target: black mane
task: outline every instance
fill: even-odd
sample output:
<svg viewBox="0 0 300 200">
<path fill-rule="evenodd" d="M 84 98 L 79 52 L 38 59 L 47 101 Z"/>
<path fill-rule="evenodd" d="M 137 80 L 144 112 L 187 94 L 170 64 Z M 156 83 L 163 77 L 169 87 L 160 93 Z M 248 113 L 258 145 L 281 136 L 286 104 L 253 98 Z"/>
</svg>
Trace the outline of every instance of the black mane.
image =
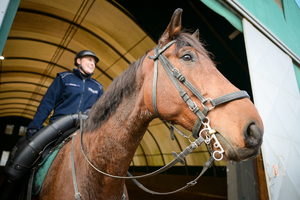
<svg viewBox="0 0 300 200">
<path fill-rule="evenodd" d="M 113 80 L 107 91 L 96 101 L 89 115 L 88 119 L 84 122 L 83 131 L 86 132 L 91 132 L 101 127 L 101 125 L 107 121 L 111 115 L 115 113 L 117 108 L 123 99 L 129 96 L 135 90 L 137 86 L 136 81 L 136 74 L 137 70 L 143 62 L 148 52 L 146 52 L 142 57 L 135 62 L 130 65 L 120 76 Z M 176 49 L 174 53 L 175 54 L 182 48 L 186 46 L 190 46 L 207 58 L 210 59 L 210 55 L 207 51 L 199 41 L 199 39 L 193 36 L 189 33 L 183 32 L 185 31 L 180 31 L 174 39 L 176 39 Z"/>
</svg>

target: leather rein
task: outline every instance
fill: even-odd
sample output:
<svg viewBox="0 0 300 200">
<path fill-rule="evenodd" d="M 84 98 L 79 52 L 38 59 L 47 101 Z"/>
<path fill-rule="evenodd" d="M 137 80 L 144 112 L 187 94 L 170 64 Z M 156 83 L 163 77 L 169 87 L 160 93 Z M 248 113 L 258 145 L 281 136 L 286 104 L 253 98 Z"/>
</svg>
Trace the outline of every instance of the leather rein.
<svg viewBox="0 0 300 200">
<path fill-rule="evenodd" d="M 238 99 L 245 98 L 250 98 L 246 91 L 238 91 L 221 96 L 215 99 L 205 98 L 172 64 L 163 53 L 167 49 L 174 44 L 177 40 L 172 40 L 161 49 L 160 50 L 158 44 L 154 50 L 154 56 L 148 56 L 149 58 L 154 60 L 154 68 L 153 91 L 152 100 L 155 114 L 164 122 L 168 123 L 170 125 L 171 135 L 171 139 L 174 139 L 174 128 L 184 137 L 189 139 L 190 145 L 179 154 L 173 151 L 172 153 L 175 158 L 167 165 L 153 172 L 143 175 L 137 176 L 133 176 L 127 171 L 127 177 L 108 174 L 100 170 L 93 165 L 87 157 L 84 151 L 82 143 L 82 125 L 83 121 L 80 113 L 79 112 L 80 122 L 80 141 L 82 153 L 89 164 L 97 171 L 102 174 L 112 178 L 125 179 L 131 179 L 143 190 L 152 194 L 166 195 L 175 193 L 188 188 L 196 184 L 198 179 L 202 176 L 207 169 L 212 165 L 215 160 L 222 160 L 223 156 L 224 150 L 215 135 L 216 131 L 210 127 L 209 123 L 210 121 L 206 116 L 209 110 L 213 109 L 215 106 Z M 157 78 L 158 70 L 158 60 L 159 60 L 183 99 L 192 111 L 196 114 L 198 118 L 190 136 L 186 135 L 176 128 L 173 124 L 162 119 L 157 110 L 156 97 Z M 185 164 L 184 158 L 191 153 L 199 146 L 204 142 L 205 142 L 211 154 L 211 156 L 208 161 L 204 164 L 201 172 L 198 177 L 181 188 L 171 192 L 161 193 L 152 191 L 146 188 L 135 179 L 149 177 L 160 173 L 170 168 L 179 162 Z M 73 182 L 75 193 L 75 199 L 82 199 L 77 186 L 75 169 L 74 158 L 74 152 L 73 150 L 75 133 L 72 137 L 72 147 L 71 152 L 72 172 Z M 197 105 L 187 94 L 180 85 L 180 82 L 185 85 L 200 101 L 203 107 L 202 112 Z M 214 147 L 219 151 L 214 151 L 210 143 L 213 138 L 215 142 Z M 201 134 L 204 130 L 206 132 L 206 136 L 204 139 Z M 210 108 L 205 105 L 210 100 L 211 107 Z M 190 139 L 191 135 L 196 139 L 192 142 Z M 220 154 L 221 158 L 216 159 L 216 154 Z M 125 193 L 124 191 L 122 199 L 125 199 Z M 203 128 L 201 128 L 203 124 Z"/>
</svg>

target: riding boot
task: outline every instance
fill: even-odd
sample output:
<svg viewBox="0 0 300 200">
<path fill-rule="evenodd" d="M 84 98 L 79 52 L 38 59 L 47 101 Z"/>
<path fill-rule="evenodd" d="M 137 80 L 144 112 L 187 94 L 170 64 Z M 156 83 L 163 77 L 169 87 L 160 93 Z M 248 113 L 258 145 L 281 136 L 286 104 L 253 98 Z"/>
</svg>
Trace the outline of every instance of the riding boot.
<svg viewBox="0 0 300 200">
<path fill-rule="evenodd" d="M 2 184 L 0 188 L 0 200 L 10 200 L 13 198 L 11 198 L 18 183 L 19 182 L 12 182 L 6 179 L 2 182 Z"/>
<path fill-rule="evenodd" d="M 34 135 L 28 140 L 26 142 L 18 151 L 15 155 L 5 167 L 5 172 L 6 178 L 10 181 L 16 181 L 23 177 L 27 173 L 29 172 L 33 164 L 39 157 L 43 151 L 46 146 L 50 143 L 57 140 L 62 134 L 72 128 L 77 126 L 79 123 L 79 118 L 77 113 L 72 115 L 67 115 L 60 118 L 52 122 Z M 83 120 L 87 118 L 87 115 L 82 115 Z"/>
</svg>

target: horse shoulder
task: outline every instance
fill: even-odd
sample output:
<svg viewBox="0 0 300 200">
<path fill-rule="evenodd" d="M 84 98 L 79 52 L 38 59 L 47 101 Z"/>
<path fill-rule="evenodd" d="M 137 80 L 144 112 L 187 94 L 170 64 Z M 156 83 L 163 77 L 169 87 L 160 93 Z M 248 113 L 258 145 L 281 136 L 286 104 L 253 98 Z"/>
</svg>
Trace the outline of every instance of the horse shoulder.
<svg viewBox="0 0 300 200">
<path fill-rule="evenodd" d="M 74 190 L 72 185 L 71 164 L 71 142 L 69 142 L 61 148 L 51 165 L 47 174 L 41 190 L 39 195 L 39 199 L 47 200 L 48 199 L 65 199 L 69 197 L 74 196 Z M 61 197 L 66 197 L 64 198 Z"/>
</svg>

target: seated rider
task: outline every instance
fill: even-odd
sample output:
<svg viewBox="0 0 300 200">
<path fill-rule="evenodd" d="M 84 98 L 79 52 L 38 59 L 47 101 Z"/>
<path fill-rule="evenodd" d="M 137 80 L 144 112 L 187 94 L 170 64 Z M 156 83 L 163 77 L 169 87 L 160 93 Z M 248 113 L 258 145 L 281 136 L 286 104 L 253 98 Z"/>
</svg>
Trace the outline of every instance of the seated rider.
<svg viewBox="0 0 300 200">
<path fill-rule="evenodd" d="M 59 73 L 50 86 L 47 91 L 42 100 L 32 121 L 29 125 L 27 129 L 26 138 L 27 140 L 31 137 L 43 127 L 43 124 L 53 109 L 54 109 L 54 113 L 50 118 L 50 123 L 56 119 L 62 116 L 72 113 L 85 112 L 86 110 L 91 108 L 94 103 L 103 93 L 103 86 L 97 81 L 91 78 L 96 64 L 99 60 L 97 56 L 91 51 L 87 50 L 83 50 L 78 53 L 75 57 L 75 64 L 79 69 L 74 68 L 72 72 L 67 71 Z"/>
<path fill-rule="evenodd" d="M 79 68 L 74 68 L 73 72 L 67 71 L 59 73 L 50 86 L 41 101 L 33 120 L 28 126 L 26 136 L 26 142 L 15 146 L 7 163 L 5 167 L 5 174 L 6 178 L 3 182 L 0 189 L 0 200 L 5 199 L 9 199 L 14 190 L 26 173 L 28 173 L 34 162 L 39 158 L 40 154 L 48 144 L 54 141 L 59 142 L 58 138 L 64 133 L 65 138 L 69 134 L 73 133 L 72 128 L 74 130 L 78 124 L 79 118 L 77 113 L 82 112 L 88 115 L 89 110 L 95 102 L 103 93 L 103 86 L 97 81 L 91 78 L 96 65 L 99 59 L 91 50 L 82 50 L 75 56 L 74 63 Z M 51 112 L 53 109 L 54 112 L 50 119 L 49 125 L 43 128 L 43 124 Z M 88 117 L 84 114 L 83 118 Z"/>
</svg>

